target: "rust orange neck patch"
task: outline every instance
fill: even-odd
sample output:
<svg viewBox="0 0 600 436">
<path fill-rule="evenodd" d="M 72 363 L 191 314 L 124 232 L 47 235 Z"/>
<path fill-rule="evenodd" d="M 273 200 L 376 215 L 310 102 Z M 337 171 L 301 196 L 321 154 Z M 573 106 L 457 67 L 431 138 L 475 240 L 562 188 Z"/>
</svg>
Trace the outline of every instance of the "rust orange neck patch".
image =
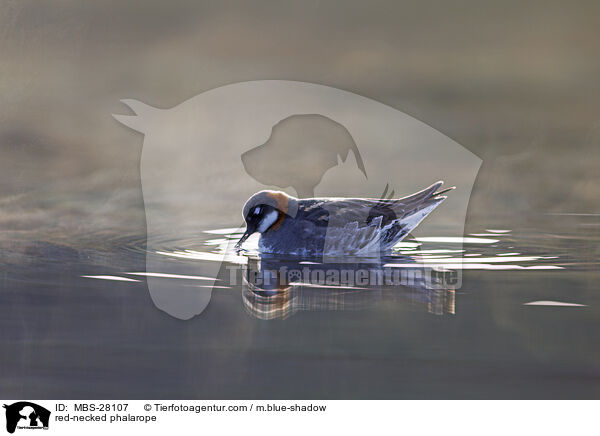
<svg viewBox="0 0 600 436">
<path fill-rule="evenodd" d="M 267 195 L 272 198 L 276 201 L 276 207 L 279 213 L 277 221 L 269 228 L 275 230 L 279 228 L 285 219 L 289 206 L 289 198 L 284 194 L 280 192 L 268 192 Z"/>
</svg>

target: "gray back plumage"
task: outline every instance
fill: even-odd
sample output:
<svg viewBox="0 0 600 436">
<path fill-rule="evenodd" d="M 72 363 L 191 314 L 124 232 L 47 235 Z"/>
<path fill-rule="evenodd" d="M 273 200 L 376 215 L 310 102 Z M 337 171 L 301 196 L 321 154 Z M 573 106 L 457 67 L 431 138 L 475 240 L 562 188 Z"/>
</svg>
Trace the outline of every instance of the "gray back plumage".
<svg viewBox="0 0 600 436">
<path fill-rule="evenodd" d="M 434 209 L 447 197 L 439 195 L 447 191 L 437 191 L 444 182 L 438 182 L 425 189 L 409 196 L 398 199 L 325 198 L 297 199 L 297 216 L 283 222 L 281 228 L 274 231 L 267 231 L 261 238 L 261 249 L 268 252 L 283 253 L 291 253 L 296 250 L 300 254 L 322 254 L 326 252 L 360 254 L 389 249 L 408 234 Z"/>
</svg>

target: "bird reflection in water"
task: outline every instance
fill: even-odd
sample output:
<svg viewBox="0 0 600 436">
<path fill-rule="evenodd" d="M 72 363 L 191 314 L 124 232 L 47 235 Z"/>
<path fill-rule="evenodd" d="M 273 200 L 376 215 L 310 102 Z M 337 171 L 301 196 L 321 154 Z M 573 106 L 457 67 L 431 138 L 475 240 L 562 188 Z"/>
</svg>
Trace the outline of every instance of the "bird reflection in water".
<svg viewBox="0 0 600 436">
<path fill-rule="evenodd" d="M 416 307 L 420 307 L 435 315 L 455 314 L 455 291 L 453 287 L 441 284 L 439 278 L 435 271 L 417 264 L 412 268 L 385 268 L 385 262 L 376 262 L 362 259 L 352 263 L 322 263 L 305 261 L 301 262 L 271 257 L 262 256 L 249 258 L 242 277 L 242 297 L 245 310 L 251 315 L 260 319 L 285 319 L 300 311 L 336 311 L 363 310 L 381 303 L 392 301 L 399 301 Z M 406 263 L 408 258 L 404 258 L 401 262 Z"/>
</svg>

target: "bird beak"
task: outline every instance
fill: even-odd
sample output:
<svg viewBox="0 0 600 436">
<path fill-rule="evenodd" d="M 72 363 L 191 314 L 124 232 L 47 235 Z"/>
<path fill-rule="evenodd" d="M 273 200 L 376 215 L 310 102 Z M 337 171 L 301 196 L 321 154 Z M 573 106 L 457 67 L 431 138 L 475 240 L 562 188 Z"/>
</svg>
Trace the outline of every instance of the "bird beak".
<svg viewBox="0 0 600 436">
<path fill-rule="evenodd" d="M 246 231 L 238 242 L 236 243 L 235 248 L 236 250 L 240 250 L 242 243 L 252 234 L 248 231 Z"/>
<path fill-rule="evenodd" d="M 245 232 L 237 243 L 236 242 L 235 249 L 237 250 L 241 249 L 241 246 L 248 238 L 251 235 L 256 232 L 255 226 L 250 226 L 252 225 L 248 224 Z"/>
</svg>

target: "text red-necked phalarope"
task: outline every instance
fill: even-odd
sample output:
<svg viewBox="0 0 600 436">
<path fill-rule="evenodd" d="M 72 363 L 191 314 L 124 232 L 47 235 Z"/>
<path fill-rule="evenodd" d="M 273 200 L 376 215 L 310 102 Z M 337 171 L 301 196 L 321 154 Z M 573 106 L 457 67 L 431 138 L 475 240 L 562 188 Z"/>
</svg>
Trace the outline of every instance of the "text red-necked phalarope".
<svg viewBox="0 0 600 436">
<path fill-rule="evenodd" d="M 252 233 L 260 232 L 259 250 L 263 253 L 300 255 L 364 255 L 378 251 L 385 251 L 390 249 L 408 234 L 434 209 L 446 198 L 442 194 L 454 188 L 436 191 L 444 183 L 440 181 L 423 190 L 401 199 L 320 198 L 298 199 L 279 191 L 261 191 L 253 195 L 243 206 L 243 216 L 246 222 L 246 231 L 236 245 L 237 250 Z"/>
</svg>

